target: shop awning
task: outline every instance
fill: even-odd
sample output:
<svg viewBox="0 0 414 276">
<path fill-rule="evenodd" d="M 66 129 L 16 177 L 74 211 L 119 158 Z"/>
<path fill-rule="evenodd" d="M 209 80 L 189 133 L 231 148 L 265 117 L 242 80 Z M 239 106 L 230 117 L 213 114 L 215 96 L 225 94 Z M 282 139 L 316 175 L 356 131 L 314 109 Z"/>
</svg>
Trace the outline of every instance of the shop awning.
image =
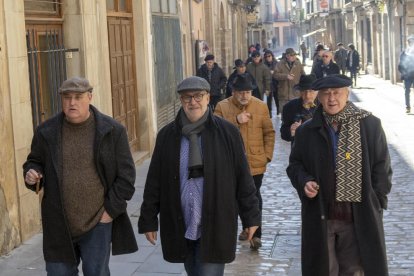
<svg viewBox="0 0 414 276">
<path fill-rule="evenodd" d="M 312 35 L 322 32 L 326 31 L 326 28 L 320 28 L 320 29 L 313 31 L 304 35 L 301 36 L 304 38 L 305 38 Z"/>
</svg>

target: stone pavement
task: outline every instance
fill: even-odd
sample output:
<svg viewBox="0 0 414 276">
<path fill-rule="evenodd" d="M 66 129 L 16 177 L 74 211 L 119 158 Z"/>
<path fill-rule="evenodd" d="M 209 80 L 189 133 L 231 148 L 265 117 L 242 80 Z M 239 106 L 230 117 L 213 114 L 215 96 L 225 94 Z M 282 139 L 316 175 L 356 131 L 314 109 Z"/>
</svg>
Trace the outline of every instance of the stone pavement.
<svg viewBox="0 0 414 276">
<path fill-rule="evenodd" d="M 381 118 L 388 140 L 394 173 L 392 191 L 389 197 L 389 207 L 384 213 L 384 224 L 386 236 L 387 252 L 389 261 L 390 275 L 414 275 L 414 184 L 412 180 L 414 173 L 414 114 L 405 115 L 404 96 L 403 88 L 369 75 L 363 75 L 358 78 L 358 84 L 351 99 L 359 106 L 373 112 L 377 116 Z M 258 252 L 250 251 L 248 242 L 239 242 L 237 248 L 237 257 L 233 263 L 226 265 L 225 275 L 266 275 L 295 276 L 300 275 L 300 205 L 299 200 L 285 173 L 290 149 L 290 144 L 281 140 L 279 135 L 280 117 L 273 116 L 277 137 L 274 158 L 269 165 L 263 182 L 262 195 L 264 201 L 263 220 L 263 246 Z M 112 274 L 116 276 L 143 275 L 186 275 L 182 264 L 170 264 L 163 260 L 160 244 L 153 246 L 148 243 L 143 236 L 137 235 L 140 250 L 134 254 L 111 257 L 110 265 Z M 42 235 L 38 234 L 7 255 L 0 257 L 0 275 L 14 276 L 27 275 L 37 276 L 46 275 L 41 247 Z M 148 160 L 137 167 L 136 192 L 128 207 L 135 230 L 138 218 L 147 169 L 149 164 Z"/>
</svg>

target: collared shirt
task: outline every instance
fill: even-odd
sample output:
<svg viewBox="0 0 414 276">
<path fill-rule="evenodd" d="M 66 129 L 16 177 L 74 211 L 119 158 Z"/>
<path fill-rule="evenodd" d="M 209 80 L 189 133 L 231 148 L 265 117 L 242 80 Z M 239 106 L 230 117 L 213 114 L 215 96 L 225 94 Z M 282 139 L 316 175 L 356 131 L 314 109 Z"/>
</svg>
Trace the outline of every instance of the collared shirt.
<svg viewBox="0 0 414 276">
<path fill-rule="evenodd" d="M 204 177 L 194 178 L 188 179 L 189 171 L 188 172 L 189 150 L 189 140 L 183 136 L 181 139 L 180 162 L 180 181 L 181 203 L 182 210 L 184 217 L 186 227 L 185 238 L 192 240 L 198 240 L 201 236 L 201 228 L 202 206 L 203 193 Z M 201 145 L 201 138 L 198 139 Z"/>
</svg>

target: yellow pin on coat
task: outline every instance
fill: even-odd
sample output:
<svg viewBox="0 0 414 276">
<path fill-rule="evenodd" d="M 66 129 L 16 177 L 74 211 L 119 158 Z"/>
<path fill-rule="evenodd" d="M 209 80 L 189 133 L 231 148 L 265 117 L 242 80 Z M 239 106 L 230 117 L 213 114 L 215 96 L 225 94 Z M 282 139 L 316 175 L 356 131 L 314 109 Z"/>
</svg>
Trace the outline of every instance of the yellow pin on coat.
<svg viewBox="0 0 414 276">
<path fill-rule="evenodd" d="M 347 152 L 345 154 L 345 159 L 348 160 L 350 159 L 350 154 L 351 153 Z"/>
</svg>

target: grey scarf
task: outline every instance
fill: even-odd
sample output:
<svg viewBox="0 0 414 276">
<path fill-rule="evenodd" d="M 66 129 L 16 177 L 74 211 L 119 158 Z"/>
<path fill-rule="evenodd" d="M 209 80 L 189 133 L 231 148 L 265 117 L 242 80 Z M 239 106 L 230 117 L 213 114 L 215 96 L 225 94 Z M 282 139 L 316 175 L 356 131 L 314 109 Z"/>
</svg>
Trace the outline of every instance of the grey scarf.
<svg viewBox="0 0 414 276">
<path fill-rule="evenodd" d="M 210 113 L 210 108 L 205 113 L 197 122 L 193 123 L 190 122 L 185 114 L 184 110 L 181 110 L 180 115 L 181 121 L 183 126 L 182 129 L 182 134 L 190 141 L 189 148 L 189 157 L 188 166 L 189 174 L 188 179 L 195 178 L 203 176 L 203 161 L 200 146 L 198 142 L 198 136 L 203 130 L 208 117 Z"/>
<path fill-rule="evenodd" d="M 347 102 L 345 108 L 340 112 L 334 115 L 330 115 L 324 112 L 324 116 L 327 122 L 331 124 L 334 122 L 341 124 L 341 129 L 339 136 L 338 147 L 336 157 L 336 201 L 341 202 L 362 202 L 362 152 L 360 130 L 360 120 L 370 115 L 371 113 L 364 110 L 360 109 L 350 102 Z"/>
</svg>

